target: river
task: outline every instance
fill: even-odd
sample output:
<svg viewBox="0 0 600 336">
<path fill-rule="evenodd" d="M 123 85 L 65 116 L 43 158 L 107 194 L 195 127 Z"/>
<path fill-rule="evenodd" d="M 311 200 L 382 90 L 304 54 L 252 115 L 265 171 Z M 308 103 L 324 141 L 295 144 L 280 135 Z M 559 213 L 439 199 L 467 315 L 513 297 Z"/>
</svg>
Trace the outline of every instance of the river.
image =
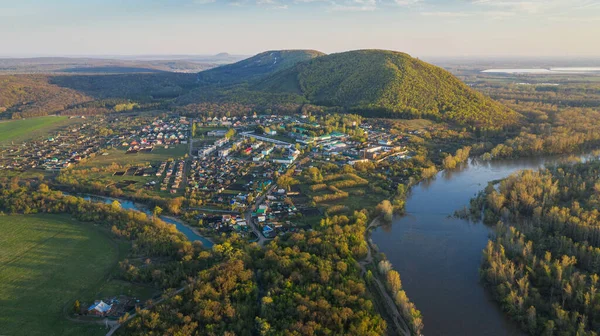
<svg viewBox="0 0 600 336">
<path fill-rule="evenodd" d="M 486 187 L 488 182 L 506 177 L 518 170 L 538 168 L 555 159 L 522 159 L 490 162 L 472 162 L 457 170 L 439 172 L 435 179 L 423 182 L 413 188 L 407 200 L 405 216 L 396 217 L 391 224 L 376 228 L 371 236 L 373 242 L 387 257 L 401 276 L 402 285 L 408 296 L 422 313 L 425 325 L 423 334 L 427 336 L 442 335 L 487 335 L 492 336 L 523 335 L 515 324 L 507 319 L 489 293 L 480 283 L 478 273 L 483 251 L 492 229 L 479 223 L 448 217 L 456 211 L 468 205 L 471 198 Z"/>
<path fill-rule="evenodd" d="M 491 336 L 524 335 L 515 324 L 506 318 L 487 290 L 480 284 L 478 272 L 483 251 L 492 229 L 482 224 L 449 217 L 457 210 L 469 205 L 469 201 L 491 181 L 503 178 L 521 169 L 536 169 L 549 162 L 557 162 L 556 158 L 549 159 L 537 158 L 487 162 L 473 161 L 456 170 L 439 172 L 434 180 L 423 181 L 412 189 L 406 203 L 406 215 L 394 218 L 393 223 L 375 229 L 371 235 L 371 239 L 400 273 L 403 287 L 409 297 L 423 314 L 425 327 L 423 332 L 425 336 L 444 335 L 481 335 Z M 211 247 L 213 243 L 192 231 L 189 227 L 168 217 L 160 216 L 163 221 L 173 224 L 191 241 L 199 240 L 207 247 Z M 123 208 L 136 210 L 151 214 L 147 208 L 141 208 L 130 200 L 117 199 Z M 84 199 L 111 203 L 115 198 L 87 195 Z"/>
<path fill-rule="evenodd" d="M 167 216 L 159 216 L 160 219 L 165 222 L 176 226 L 177 230 L 184 234 L 190 241 L 200 241 L 204 247 L 210 248 L 215 244 L 208 239 L 198 234 L 180 221 Z M 148 209 L 129 200 L 95 195 L 82 195 L 81 197 L 88 201 L 105 203 L 109 204 L 116 200 L 120 203 L 123 209 L 129 209 L 143 212 L 152 217 L 152 212 Z"/>
</svg>

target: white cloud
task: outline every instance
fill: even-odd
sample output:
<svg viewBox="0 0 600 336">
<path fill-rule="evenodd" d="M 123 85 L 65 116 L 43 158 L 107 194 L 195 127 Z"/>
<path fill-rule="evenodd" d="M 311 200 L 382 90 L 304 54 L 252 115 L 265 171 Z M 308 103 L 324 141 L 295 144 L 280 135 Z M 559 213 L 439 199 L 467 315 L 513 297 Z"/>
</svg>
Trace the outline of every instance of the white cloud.
<svg viewBox="0 0 600 336">
<path fill-rule="evenodd" d="M 357 4 L 368 6 L 376 6 L 377 2 L 376 0 L 355 0 L 353 1 Z"/>
<path fill-rule="evenodd" d="M 330 11 L 346 11 L 361 12 L 373 11 L 383 8 L 390 8 L 390 6 L 403 7 L 413 7 L 422 11 L 417 15 L 437 17 L 457 17 L 484 16 L 488 18 L 500 19 L 518 15 L 546 15 L 546 17 L 573 16 L 574 12 L 586 14 L 597 10 L 600 16 L 600 0 L 463 0 L 472 6 L 466 9 L 462 6 L 455 6 L 460 9 L 455 12 L 451 6 L 442 6 L 431 0 L 190 0 L 197 4 L 202 5 L 221 2 L 236 6 L 262 6 L 266 8 L 281 9 L 293 8 L 294 6 L 309 5 L 319 6 Z"/>
<path fill-rule="evenodd" d="M 424 2 L 426 0 L 194 0 L 195 3 L 200 4 L 206 4 L 215 2 L 226 1 L 231 5 L 250 5 L 254 4 L 259 5 L 270 5 L 279 8 L 287 8 L 294 5 L 311 4 L 319 5 L 320 4 L 326 6 L 329 10 L 336 11 L 372 11 L 378 9 L 380 5 L 395 5 L 404 7 L 411 6 Z"/>
<path fill-rule="evenodd" d="M 547 2 L 537 0 L 525 1 L 516 0 L 512 1 L 506 1 L 502 0 L 498 1 L 492 0 L 475 0 L 474 4 L 486 6 L 496 8 L 501 8 L 507 10 L 519 12 L 533 13 L 537 13 L 544 9 L 547 5 Z"/>
<path fill-rule="evenodd" d="M 328 9 L 330 11 L 360 12 L 364 12 L 373 11 L 377 9 L 379 0 L 331 0 Z"/>
<path fill-rule="evenodd" d="M 399 5 L 400 6 L 411 6 L 419 3 L 423 1 L 421 0 L 394 0 L 395 4 Z"/>
<path fill-rule="evenodd" d="M 265 6 L 269 8 L 269 9 L 282 10 L 287 9 L 290 7 L 286 4 L 282 3 L 278 0 L 256 0 L 257 5 Z"/>
<path fill-rule="evenodd" d="M 576 7 L 579 9 L 583 9 L 595 7 L 597 8 L 600 7 L 600 2 L 594 1 L 584 4 L 580 4 L 579 6 Z"/>
<path fill-rule="evenodd" d="M 468 12 L 459 12 L 437 11 L 430 11 L 428 12 L 420 12 L 420 15 L 429 17 L 446 18 L 460 18 L 475 17 L 479 17 L 483 16 L 487 19 L 491 19 L 498 20 L 507 18 L 516 15 L 512 12 L 498 11 Z"/>
<path fill-rule="evenodd" d="M 376 6 L 363 5 L 365 6 L 353 5 L 346 5 L 334 4 L 328 8 L 331 11 L 336 11 L 357 12 L 375 11 L 377 8 Z"/>
<path fill-rule="evenodd" d="M 425 0 L 332 0 L 330 9 L 334 11 L 373 11 L 379 8 L 380 5 L 394 5 L 404 7 L 413 6 L 423 2 Z M 297 1 L 310 2 L 319 1 L 321 0 L 295 0 Z"/>
<path fill-rule="evenodd" d="M 437 12 L 423 12 L 419 13 L 423 16 L 438 17 L 444 17 L 448 18 L 455 17 L 465 17 L 472 16 L 472 13 L 460 12 L 449 12 L 439 11 Z"/>
<path fill-rule="evenodd" d="M 500 9 L 500 10 L 513 12 L 517 14 L 536 14 L 559 13 L 575 11 L 599 6 L 600 4 L 597 0 L 471 0 L 472 4 L 484 7 Z"/>
<path fill-rule="evenodd" d="M 503 11 L 485 11 L 480 14 L 482 15 L 486 18 L 497 20 L 505 19 L 511 17 L 515 16 L 516 14 L 515 12 Z"/>
</svg>

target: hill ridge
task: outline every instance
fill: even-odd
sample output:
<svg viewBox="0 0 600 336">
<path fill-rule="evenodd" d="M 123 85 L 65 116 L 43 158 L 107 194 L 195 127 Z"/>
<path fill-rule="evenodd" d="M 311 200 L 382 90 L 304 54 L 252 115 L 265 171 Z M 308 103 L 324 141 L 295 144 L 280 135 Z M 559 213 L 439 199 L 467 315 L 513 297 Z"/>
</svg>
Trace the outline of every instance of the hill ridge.
<svg viewBox="0 0 600 336">
<path fill-rule="evenodd" d="M 243 60 L 234 63 L 221 66 L 198 73 L 198 83 L 201 85 L 231 85 L 250 82 L 258 80 L 276 72 L 292 67 L 298 63 L 325 55 L 317 50 L 291 49 L 289 50 L 268 50 Z"/>
<path fill-rule="evenodd" d="M 300 95 L 315 105 L 336 106 L 368 116 L 393 117 L 424 117 L 440 119 L 479 126 L 500 127 L 514 124 L 519 118 L 519 114 L 472 89 L 446 70 L 422 61 L 403 52 L 377 49 L 363 49 L 326 55 L 303 62 L 265 77 L 253 83 L 249 89 L 271 93 L 290 93 Z"/>
</svg>

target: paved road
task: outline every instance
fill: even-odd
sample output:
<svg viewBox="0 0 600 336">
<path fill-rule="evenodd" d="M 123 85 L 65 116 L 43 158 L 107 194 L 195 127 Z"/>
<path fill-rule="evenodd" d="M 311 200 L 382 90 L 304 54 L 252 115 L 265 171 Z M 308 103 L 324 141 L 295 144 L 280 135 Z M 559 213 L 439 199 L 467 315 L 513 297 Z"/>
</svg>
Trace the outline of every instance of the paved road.
<svg viewBox="0 0 600 336">
<path fill-rule="evenodd" d="M 258 238 L 258 244 L 261 246 L 265 246 L 263 245 L 271 239 L 269 239 L 264 237 L 261 231 L 257 225 L 252 218 L 252 212 L 263 202 L 267 195 L 268 195 L 276 188 L 273 186 L 262 195 L 257 198 L 255 204 L 251 207 L 249 207 L 245 214 L 245 218 L 247 222 L 247 225 L 251 228 Z"/>
</svg>

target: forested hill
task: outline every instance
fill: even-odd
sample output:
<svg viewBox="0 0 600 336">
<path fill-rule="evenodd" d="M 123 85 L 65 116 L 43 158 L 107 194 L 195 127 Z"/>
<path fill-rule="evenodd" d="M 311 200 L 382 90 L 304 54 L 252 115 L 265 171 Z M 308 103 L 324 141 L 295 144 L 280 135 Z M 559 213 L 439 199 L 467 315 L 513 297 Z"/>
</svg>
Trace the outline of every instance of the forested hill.
<svg viewBox="0 0 600 336">
<path fill-rule="evenodd" d="M 217 84 L 227 85 L 253 81 L 257 80 L 281 70 L 292 67 L 298 63 L 306 61 L 324 55 L 323 53 L 313 50 L 276 50 L 272 51 L 267 51 L 241 61 L 201 72 L 197 75 L 199 83 L 204 85 Z"/>
<path fill-rule="evenodd" d="M 399 52 L 376 50 L 359 50 L 317 57 L 309 61 L 300 63 L 288 69 L 280 71 L 259 81 L 250 88 L 271 93 L 294 93 L 304 96 L 313 104 L 343 107 L 365 115 L 381 116 L 430 117 L 481 126 L 503 126 L 515 123 L 519 117 L 517 113 L 470 88 L 447 71 Z"/>
<path fill-rule="evenodd" d="M 27 118 L 54 114 L 77 115 L 88 115 L 114 112 L 114 106 L 123 103 L 135 103 L 141 107 L 146 106 L 152 108 L 164 102 L 184 94 L 197 86 L 195 74 L 172 73 L 165 72 L 152 74 L 143 73 L 95 75 L 0 75 L 0 119 L 11 119 Z"/>
<path fill-rule="evenodd" d="M 16 118 L 38 116 L 52 114 L 65 110 L 69 106 L 91 101 L 93 99 L 84 93 L 73 89 L 61 87 L 53 84 L 49 82 L 49 77 L 42 75 L 30 75 L 26 76 L 0 76 L 0 119 L 4 116 Z"/>
<path fill-rule="evenodd" d="M 361 50 L 328 55 L 312 50 L 286 50 L 282 51 L 268 51 L 242 61 L 195 74 L 158 73 L 152 74 L 88 75 L 63 75 L 59 76 L 35 75 L 0 76 L 0 118 L 18 118 L 54 114 L 96 114 L 114 112 L 114 105 L 135 103 L 136 109 L 141 110 L 163 107 L 197 112 L 199 105 L 205 103 L 227 105 L 234 103 L 253 110 L 300 111 L 301 107 L 319 105 L 329 107 L 333 110 L 360 114 L 369 117 L 412 118 L 428 118 L 487 128 L 498 128 L 515 124 L 519 119 L 519 114 L 472 89 L 448 72 L 399 52 L 376 50 Z"/>
</svg>

